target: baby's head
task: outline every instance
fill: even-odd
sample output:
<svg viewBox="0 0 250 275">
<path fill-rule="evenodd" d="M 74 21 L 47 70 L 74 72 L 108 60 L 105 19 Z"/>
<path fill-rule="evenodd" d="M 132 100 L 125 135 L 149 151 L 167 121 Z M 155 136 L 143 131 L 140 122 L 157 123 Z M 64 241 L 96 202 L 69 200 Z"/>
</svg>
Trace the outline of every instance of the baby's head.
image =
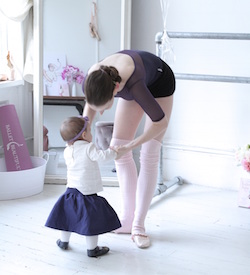
<svg viewBox="0 0 250 275">
<path fill-rule="evenodd" d="M 62 124 L 60 129 L 60 133 L 64 141 L 65 141 L 69 144 L 73 144 L 76 140 L 85 140 L 89 142 L 93 141 L 92 140 L 92 137 L 90 127 L 88 121 L 88 117 L 70 117 L 66 119 L 65 119 Z"/>
</svg>

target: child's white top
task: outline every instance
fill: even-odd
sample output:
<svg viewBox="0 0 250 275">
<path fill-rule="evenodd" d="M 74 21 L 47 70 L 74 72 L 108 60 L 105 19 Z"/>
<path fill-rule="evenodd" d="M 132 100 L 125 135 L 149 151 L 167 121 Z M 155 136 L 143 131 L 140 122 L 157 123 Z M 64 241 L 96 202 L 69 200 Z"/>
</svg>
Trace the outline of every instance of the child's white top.
<svg viewBox="0 0 250 275">
<path fill-rule="evenodd" d="M 83 140 L 79 140 L 74 142 L 74 144 L 66 147 L 64 151 L 64 156 L 67 167 L 67 187 L 71 188 L 75 188 L 79 190 L 82 194 L 87 195 L 97 193 L 103 190 L 101 175 L 98 163 L 98 161 L 107 161 L 114 160 L 117 155 L 115 151 L 111 149 L 104 150 L 98 150 L 94 144 Z"/>
</svg>

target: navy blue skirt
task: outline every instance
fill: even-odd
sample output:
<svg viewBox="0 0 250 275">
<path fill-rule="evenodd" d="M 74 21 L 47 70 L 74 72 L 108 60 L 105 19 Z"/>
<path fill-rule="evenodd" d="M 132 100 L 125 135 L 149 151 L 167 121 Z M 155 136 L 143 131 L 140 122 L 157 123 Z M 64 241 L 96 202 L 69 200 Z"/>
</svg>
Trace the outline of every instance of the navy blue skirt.
<svg viewBox="0 0 250 275">
<path fill-rule="evenodd" d="M 58 200 L 54 206 L 45 224 L 45 226 L 56 229 L 65 231 L 74 232 L 83 235 L 88 236 L 97 235 L 109 232 L 118 228 L 121 227 L 121 224 L 118 217 L 116 213 L 106 199 L 96 194 L 90 195 L 84 195 L 76 189 L 72 188 L 67 188 L 65 192 Z"/>
</svg>

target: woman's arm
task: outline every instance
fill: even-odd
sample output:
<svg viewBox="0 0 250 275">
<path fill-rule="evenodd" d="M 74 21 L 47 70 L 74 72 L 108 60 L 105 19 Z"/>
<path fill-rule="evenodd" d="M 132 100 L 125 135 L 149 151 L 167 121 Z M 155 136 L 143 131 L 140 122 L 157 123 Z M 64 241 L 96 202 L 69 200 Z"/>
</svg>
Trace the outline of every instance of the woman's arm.
<svg viewBox="0 0 250 275">
<path fill-rule="evenodd" d="M 144 133 L 133 140 L 128 144 L 131 149 L 133 149 L 150 140 L 153 139 L 163 133 L 167 130 L 168 122 L 167 116 L 164 116 L 160 121 L 156 122 L 152 122 L 151 126 L 147 129 Z"/>
<path fill-rule="evenodd" d="M 153 139 L 162 133 L 166 131 L 168 124 L 168 120 L 166 116 L 164 116 L 160 121 L 156 122 L 152 122 L 151 126 L 142 134 L 130 142 L 125 145 L 116 147 L 113 148 L 119 153 L 119 157 L 122 153 L 122 155 L 135 148 L 152 139 Z"/>
<path fill-rule="evenodd" d="M 89 107 L 88 103 L 86 101 L 85 104 L 83 112 L 83 117 L 86 116 L 88 116 L 90 125 L 91 125 L 96 113 L 96 111 L 95 111 Z"/>
<path fill-rule="evenodd" d="M 159 103 L 156 100 L 143 82 L 142 81 L 136 83 L 130 90 L 135 100 L 141 107 L 151 120 L 151 124 L 148 124 L 148 128 L 139 136 L 125 145 L 117 148 L 115 148 L 118 152 L 124 154 L 148 141 L 158 137 L 164 134 L 167 128 L 172 107 L 171 102 L 168 103 L 168 99 L 164 105 L 165 109 L 163 110 Z M 165 108 L 168 106 L 169 104 L 169 108 Z"/>
</svg>

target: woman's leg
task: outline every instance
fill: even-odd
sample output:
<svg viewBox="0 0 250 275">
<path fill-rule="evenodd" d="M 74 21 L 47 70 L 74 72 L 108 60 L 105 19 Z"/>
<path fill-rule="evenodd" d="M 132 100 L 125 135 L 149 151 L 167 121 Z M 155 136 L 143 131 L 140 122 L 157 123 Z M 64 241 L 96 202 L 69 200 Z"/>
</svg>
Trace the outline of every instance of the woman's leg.
<svg viewBox="0 0 250 275">
<path fill-rule="evenodd" d="M 118 233 L 131 233 L 133 218 L 134 220 L 135 202 L 136 195 L 137 175 L 137 170 L 136 165 L 134 161 L 132 152 L 129 152 L 120 158 L 119 160 L 115 161 L 116 165 L 117 175 L 119 183 L 121 194 L 121 211 L 120 218 L 122 226 L 114 232 Z M 133 139 L 144 112 L 143 112 L 141 108 L 136 102 L 132 101 L 126 101 L 120 98 L 117 105 L 114 126 L 113 139 L 112 137 L 111 144 L 112 146 L 117 145 L 122 145 L 127 143 Z"/>
<path fill-rule="evenodd" d="M 140 171 L 137 184 L 136 203 L 136 208 L 132 231 L 132 235 L 146 235 L 145 232 L 144 222 L 146 217 L 147 212 L 151 202 L 156 186 L 157 179 L 158 173 L 158 167 L 160 154 L 161 142 L 154 139 L 142 144 L 140 155 Z"/>
<path fill-rule="evenodd" d="M 132 150 L 119 159 L 115 161 L 116 170 L 119 183 L 121 198 L 121 213 L 119 214 L 119 218 L 122 226 L 113 232 L 120 233 L 131 233 L 133 219 L 134 219 L 135 204 L 136 186 L 138 174 L 135 162 L 133 158 Z M 131 140 L 124 140 L 120 139 L 112 138 L 111 143 L 112 146 L 117 145 L 122 145 L 126 144 Z"/>
<path fill-rule="evenodd" d="M 143 144 L 141 148 L 140 159 L 140 171 L 137 184 L 136 204 L 136 208 L 132 231 L 132 235 L 142 235 L 146 236 L 145 231 L 144 223 L 156 186 L 157 180 L 159 159 L 160 157 L 161 142 L 165 133 L 163 133 L 154 139 L 147 142 Z M 160 104 L 169 121 L 171 113 L 173 101 L 173 96 L 170 97 L 157 99 L 158 103 Z M 150 118 L 146 116 L 144 131 L 146 131 L 150 126 L 152 122 Z M 140 247 L 145 247 L 149 246 L 149 239 L 141 244 L 147 246 L 141 246 L 137 244 Z"/>
</svg>

